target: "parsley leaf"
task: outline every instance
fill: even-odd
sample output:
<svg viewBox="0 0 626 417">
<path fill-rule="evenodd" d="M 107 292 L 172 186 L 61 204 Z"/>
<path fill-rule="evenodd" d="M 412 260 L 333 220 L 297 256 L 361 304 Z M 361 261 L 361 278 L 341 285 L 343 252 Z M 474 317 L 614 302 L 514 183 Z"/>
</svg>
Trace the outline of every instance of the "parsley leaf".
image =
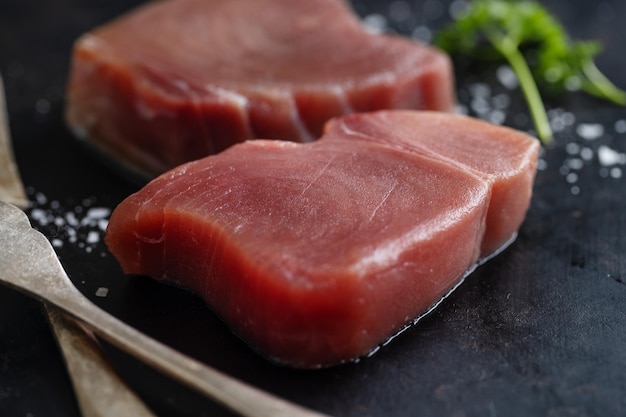
<svg viewBox="0 0 626 417">
<path fill-rule="evenodd" d="M 516 74 L 540 140 L 545 144 L 552 140 L 552 132 L 539 90 L 539 86 L 547 93 L 560 93 L 566 91 L 582 91 L 620 105 L 626 105 L 626 93 L 615 86 L 603 75 L 594 63 L 594 58 L 601 50 L 601 46 L 598 42 L 588 41 L 572 41 L 562 26 L 544 7 L 534 0 L 475 0 L 468 3 L 467 8 L 453 23 L 440 31 L 435 40 L 435 44 L 452 55 L 465 55 L 472 58 L 488 60 L 504 58 Z M 527 56 L 535 58 L 531 60 Z"/>
</svg>

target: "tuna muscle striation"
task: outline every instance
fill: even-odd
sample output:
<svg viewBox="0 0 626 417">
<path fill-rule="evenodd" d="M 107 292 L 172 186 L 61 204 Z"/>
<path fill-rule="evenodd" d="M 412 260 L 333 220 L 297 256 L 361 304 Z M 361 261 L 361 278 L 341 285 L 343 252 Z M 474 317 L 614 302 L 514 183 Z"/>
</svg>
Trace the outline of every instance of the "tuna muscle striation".
<svg viewBox="0 0 626 417">
<path fill-rule="evenodd" d="M 525 211 L 528 206 L 536 161 L 536 140 L 525 135 L 460 116 L 393 111 L 345 117 L 330 122 L 322 139 L 305 144 L 271 140 L 246 141 L 217 154 L 178 167 L 162 175 L 120 204 L 111 216 L 105 242 L 127 273 L 148 275 L 195 291 L 242 339 L 271 360 L 301 369 L 336 365 L 368 354 L 439 302 L 467 275 L 491 247 L 506 241 L 515 231 L 509 227 L 503 237 L 484 243 L 501 221 L 490 219 L 496 193 L 515 192 L 516 199 L 504 199 L 503 212 Z M 481 164 L 460 152 L 456 141 L 444 139 L 440 146 L 431 143 L 443 133 L 463 141 L 466 136 L 489 157 Z M 508 180 L 512 170 L 531 180 Z M 501 139 L 516 136 L 512 145 L 500 146 Z"/>
<path fill-rule="evenodd" d="M 343 114 L 391 108 L 451 110 L 455 105 L 452 70 L 448 57 L 439 51 L 410 39 L 368 32 L 342 0 L 163 0 L 152 2 L 82 36 L 75 44 L 68 90 L 67 123 L 77 135 L 134 170 L 151 177 L 182 163 L 221 151 L 235 143 L 254 138 L 282 139 L 304 142 L 318 138 L 326 120 Z"/>
<path fill-rule="evenodd" d="M 489 183 L 492 191 L 487 220 L 487 229 L 482 245 L 482 256 L 488 256 L 504 246 L 514 238 L 523 221 L 530 203 L 538 155 L 540 147 L 539 142 L 516 130 L 493 125 L 462 115 L 439 114 L 433 112 L 381 111 L 365 115 L 355 114 L 331 121 L 326 127 L 325 133 L 351 139 L 366 140 L 382 143 L 412 152 L 428 155 L 474 173 Z"/>
</svg>

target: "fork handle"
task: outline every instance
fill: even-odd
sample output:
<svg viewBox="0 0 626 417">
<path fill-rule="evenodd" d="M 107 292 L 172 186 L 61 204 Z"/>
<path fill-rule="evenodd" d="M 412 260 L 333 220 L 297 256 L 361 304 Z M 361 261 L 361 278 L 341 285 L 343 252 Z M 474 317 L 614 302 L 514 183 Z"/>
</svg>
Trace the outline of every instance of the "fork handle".
<svg viewBox="0 0 626 417">
<path fill-rule="evenodd" d="M 57 308 L 48 304 L 44 304 L 47 317 L 63 356 L 74 388 L 81 413 L 83 417 L 115 417 L 122 416 L 145 417 L 157 417 L 145 405 L 141 400 L 126 384 L 113 369 L 110 363 L 106 358 L 101 346 L 91 331 L 82 326 L 75 320 L 67 316 Z"/>
<path fill-rule="evenodd" d="M 219 402 L 242 416 L 251 417 L 320 417 L 324 415 L 279 398 L 218 371 L 171 348 L 147 336 L 121 321 L 97 306 L 76 288 L 67 275 L 47 238 L 32 228 L 26 215 L 14 206 L 0 202 L 0 282 L 54 305 L 84 323 L 99 336 L 165 374 Z"/>
<path fill-rule="evenodd" d="M 59 305 L 88 326 L 99 336 L 142 361 L 169 376 L 211 398 L 244 417 L 328 417 L 328 416 L 287 401 L 242 382 L 189 357 L 141 333 L 98 307 L 76 290 L 81 297 L 71 296 Z"/>
</svg>

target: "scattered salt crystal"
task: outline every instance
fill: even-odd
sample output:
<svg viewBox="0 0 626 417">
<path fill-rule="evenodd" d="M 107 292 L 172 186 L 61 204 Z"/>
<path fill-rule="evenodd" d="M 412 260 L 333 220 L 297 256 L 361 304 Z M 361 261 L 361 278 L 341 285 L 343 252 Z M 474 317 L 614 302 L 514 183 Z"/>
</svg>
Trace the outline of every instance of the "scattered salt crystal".
<svg viewBox="0 0 626 417">
<path fill-rule="evenodd" d="M 47 203 L 47 199 L 45 195 L 42 193 L 39 192 L 34 195 L 35 199 L 38 204 L 42 205 Z"/>
<path fill-rule="evenodd" d="M 95 197 L 85 198 L 77 205 L 71 208 L 65 207 L 58 201 L 49 201 L 45 194 L 37 191 L 30 186 L 26 190 L 31 202 L 29 216 L 34 227 L 50 237 L 50 241 L 54 248 L 62 248 L 68 245 L 81 249 L 88 253 L 92 253 L 102 244 L 104 233 L 108 224 L 108 220 L 112 210 L 106 207 L 94 207 Z"/>
<path fill-rule="evenodd" d="M 548 165 L 546 160 L 544 159 L 539 159 L 537 165 L 537 169 L 541 171 L 545 171 L 547 169 Z"/>
<path fill-rule="evenodd" d="M 41 209 L 33 209 L 31 212 L 31 217 L 39 223 L 40 225 L 44 226 L 48 224 L 49 220 L 47 215 L 45 211 Z"/>
<path fill-rule="evenodd" d="M 90 208 L 87 213 L 87 217 L 89 218 L 96 219 L 100 219 L 108 217 L 112 211 L 108 208 L 102 207 L 98 207 L 96 208 Z"/>
<path fill-rule="evenodd" d="M 608 168 L 605 167 L 601 167 L 599 170 L 599 176 L 602 178 L 608 178 L 609 176 L 609 172 Z"/>
<path fill-rule="evenodd" d="M 572 142 L 570 142 L 565 145 L 565 150 L 568 154 L 572 155 L 576 155 L 579 154 L 581 147 L 578 143 Z"/>
<path fill-rule="evenodd" d="M 65 218 L 68 225 L 75 227 L 79 225 L 79 222 L 76 216 L 73 212 L 68 212 L 65 214 Z"/>
<path fill-rule="evenodd" d="M 488 113 L 490 109 L 490 105 L 485 97 L 478 96 L 478 97 L 473 98 L 471 102 L 471 106 L 472 110 L 473 110 L 480 115 L 482 115 Z"/>
<path fill-rule="evenodd" d="M 564 130 L 566 126 L 565 125 L 561 119 L 553 119 L 549 121 L 550 125 L 550 126 L 553 132 L 559 132 Z"/>
<path fill-rule="evenodd" d="M 97 223 L 98 228 L 102 231 L 105 232 L 109 223 L 107 219 L 100 219 Z"/>
<path fill-rule="evenodd" d="M 372 33 L 380 33 L 384 32 L 388 25 L 386 17 L 380 14 L 370 14 L 363 18 L 362 22 L 366 30 Z"/>
<path fill-rule="evenodd" d="M 499 110 L 496 110 L 489 113 L 487 119 L 490 122 L 494 124 L 503 124 L 505 120 L 506 116 L 506 115 L 503 111 Z"/>
<path fill-rule="evenodd" d="M 570 188 L 570 191 L 572 195 L 579 195 L 580 193 L 580 187 L 576 185 Z"/>
<path fill-rule="evenodd" d="M 626 154 L 618 152 L 605 145 L 601 145 L 598 149 L 598 159 L 601 165 L 606 166 L 610 166 L 620 164 L 626 164 Z"/>
<path fill-rule="evenodd" d="M 428 27 L 424 26 L 418 26 L 413 30 L 411 34 L 412 38 L 413 38 L 420 41 L 430 43 L 432 40 L 433 36 L 432 32 Z"/>
<path fill-rule="evenodd" d="M 617 133 L 626 133 L 626 120 L 621 119 L 621 120 L 616 121 L 614 125 L 614 128 Z"/>
<path fill-rule="evenodd" d="M 93 226 L 97 225 L 100 220 L 108 218 L 110 214 L 110 209 L 103 207 L 96 207 L 94 208 L 89 208 L 85 216 L 80 223 L 83 225 L 88 225 Z"/>
<path fill-rule="evenodd" d="M 575 173 L 568 173 L 566 177 L 566 181 L 571 184 L 576 183 L 578 179 L 578 175 Z"/>
<path fill-rule="evenodd" d="M 594 156 L 594 152 L 591 148 L 585 147 L 581 149 L 580 153 L 580 157 L 585 161 L 590 161 L 592 160 Z"/>
<path fill-rule="evenodd" d="M 622 177 L 622 172 L 621 168 L 617 167 L 613 167 L 612 169 L 611 167 L 610 173 L 611 177 L 615 179 L 618 179 Z"/>
<path fill-rule="evenodd" d="M 510 105 L 511 100 L 509 95 L 505 94 L 499 94 L 494 96 L 492 100 L 493 106 L 494 108 L 499 110 L 503 110 L 509 107 Z"/>
<path fill-rule="evenodd" d="M 86 243 L 90 244 L 94 244 L 99 242 L 100 240 L 100 234 L 96 231 L 90 231 L 87 236 L 86 241 Z"/>
<path fill-rule="evenodd" d="M 562 109 L 552 109 L 548 111 L 549 118 L 551 127 L 554 132 L 560 132 L 571 126 L 575 123 L 575 117 L 571 112 L 566 112 Z"/>
<path fill-rule="evenodd" d="M 98 297 L 103 297 L 101 298 L 107 297 L 109 290 L 108 288 L 104 287 L 99 287 L 96 292 L 95 295 Z"/>
<path fill-rule="evenodd" d="M 455 107 L 455 111 L 460 114 L 464 115 L 468 115 L 469 114 L 469 110 L 467 106 L 463 104 L 457 104 Z"/>
<path fill-rule="evenodd" d="M 487 98 L 491 93 L 491 89 L 489 85 L 485 83 L 475 83 L 469 86 L 469 88 L 470 92 L 473 97 L 478 98 L 476 97 Z"/>
<path fill-rule="evenodd" d="M 579 170 L 583 168 L 584 164 L 583 160 L 578 158 L 574 158 L 570 159 L 565 162 L 568 167 L 574 170 Z"/>
<path fill-rule="evenodd" d="M 604 129 L 603 125 L 599 124 L 589 123 L 580 123 L 576 129 L 576 133 L 582 138 L 588 140 L 594 140 L 600 138 L 604 133 Z"/>
<path fill-rule="evenodd" d="M 572 126 L 575 122 L 575 116 L 573 113 L 569 112 L 563 112 L 561 116 L 564 122 L 567 126 Z"/>
<path fill-rule="evenodd" d="M 517 88 L 519 84 L 518 79 L 514 71 L 508 66 L 500 66 L 496 71 L 496 76 L 499 82 L 506 88 L 511 90 Z"/>
<path fill-rule="evenodd" d="M 455 0 L 450 4 L 449 9 L 449 13 L 451 17 L 456 18 L 460 17 L 462 13 L 464 13 L 467 9 L 467 1 L 465 0 Z"/>
</svg>

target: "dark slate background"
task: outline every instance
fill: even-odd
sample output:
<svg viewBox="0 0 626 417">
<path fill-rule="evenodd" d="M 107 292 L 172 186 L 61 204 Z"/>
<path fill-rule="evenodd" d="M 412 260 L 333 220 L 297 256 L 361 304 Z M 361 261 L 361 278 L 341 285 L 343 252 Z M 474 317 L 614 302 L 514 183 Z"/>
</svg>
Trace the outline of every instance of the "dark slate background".
<svg viewBox="0 0 626 417">
<path fill-rule="evenodd" d="M 291 400 L 336 416 L 525 416 L 626 416 L 626 225 L 625 165 L 605 166 L 597 155 L 604 146 L 618 153 L 626 153 L 626 109 L 574 94 L 546 100 L 557 129 L 555 143 L 544 150 L 533 202 L 517 241 L 500 256 L 478 269 L 441 307 L 371 358 L 356 364 L 315 372 L 293 371 L 268 364 L 243 345 L 193 296 L 142 277 L 125 278 L 100 241 L 85 245 L 88 227 L 77 229 L 82 246 L 66 242 L 57 251 L 76 286 L 102 307 L 154 337 L 235 376 Z M 63 211 L 114 206 L 138 186 L 113 173 L 79 146 L 62 122 L 64 92 L 72 43 L 81 33 L 131 8 L 139 1 L 103 0 L 3 0 L 0 13 L 0 70 L 5 80 L 12 133 L 19 165 L 34 208 L 62 215 Z M 71 385 L 39 303 L 11 290 L 0 287 L 0 416 L 71 417 L 79 415 Z M 576 39 L 598 38 L 607 47 L 596 63 L 621 87 L 625 87 L 626 2 L 619 1 L 543 0 Z M 206 399 L 174 383 L 113 348 L 105 346 L 119 370 L 159 416 L 214 416 L 230 414 Z M 457 79 L 460 103 L 469 113 L 483 117 L 500 106 L 504 124 L 527 130 L 531 129 L 520 94 L 501 85 L 492 66 L 457 62 Z M 378 2 L 362 0 L 354 3 L 357 12 L 372 22 L 386 22 L 387 30 L 424 37 L 450 20 L 448 0 Z M 62 228 L 33 221 L 51 239 L 68 239 Z M 110 289 L 106 298 L 94 296 L 100 286 Z M 480 98 L 491 106 L 485 114 L 476 103 Z"/>
</svg>

